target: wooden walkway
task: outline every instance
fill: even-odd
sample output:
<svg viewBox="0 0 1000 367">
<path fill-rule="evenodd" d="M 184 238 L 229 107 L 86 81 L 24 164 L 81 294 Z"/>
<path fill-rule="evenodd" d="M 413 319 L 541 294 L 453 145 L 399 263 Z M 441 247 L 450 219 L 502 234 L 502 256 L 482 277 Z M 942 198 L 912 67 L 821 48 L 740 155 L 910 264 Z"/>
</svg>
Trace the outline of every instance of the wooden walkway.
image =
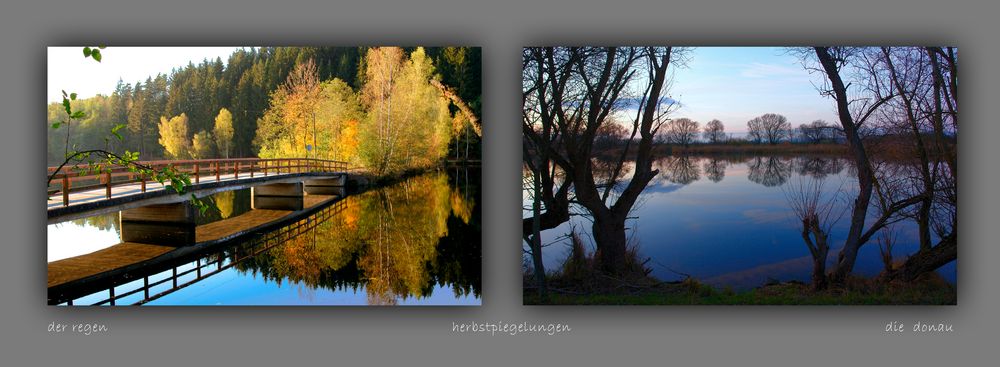
<svg viewBox="0 0 1000 367">
<path fill-rule="evenodd" d="M 154 259 L 178 248 L 173 246 L 163 246 L 129 242 L 125 242 L 91 253 L 56 261 L 48 264 L 48 288 Z M 237 216 L 198 226 L 195 229 L 196 244 L 205 242 L 223 240 L 246 231 L 281 219 L 296 212 L 294 211 L 256 209 Z M 329 195 L 306 195 L 304 199 L 304 208 L 308 209 L 325 203 L 337 197 Z"/>
<path fill-rule="evenodd" d="M 175 249 L 174 247 L 125 242 L 88 254 L 60 260 L 48 264 L 48 287 L 54 286 L 115 269 L 144 261 L 159 256 Z"/>
<path fill-rule="evenodd" d="M 190 195 L 177 195 L 149 177 L 137 174 L 124 167 L 111 168 L 105 171 L 92 172 L 86 165 L 79 166 L 48 167 L 49 180 L 46 204 L 49 224 L 103 213 L 154 204 L 164 204 L 185 201 Z M 200 197 L 218 192 L 274 183 L 286 183 L 303 181 L 313 178 L 327 178 L 364 172 L 363 168 L 351 167 L 348 162 L 309 158 L 280 158 L 272 159 L 250 158 L 142 161 L 135 163 L 155 170 L 170 169 L 187 174 L 191 180 L 186 192 Z"/>
</svg>

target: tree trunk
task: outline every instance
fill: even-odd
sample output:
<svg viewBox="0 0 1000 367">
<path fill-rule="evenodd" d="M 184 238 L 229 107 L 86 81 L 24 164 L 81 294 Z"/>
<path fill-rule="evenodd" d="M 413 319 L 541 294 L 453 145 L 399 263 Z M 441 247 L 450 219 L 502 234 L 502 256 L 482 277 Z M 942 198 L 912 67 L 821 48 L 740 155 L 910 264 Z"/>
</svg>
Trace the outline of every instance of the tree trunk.
<svg viewBox="0 0 1000 367">
<path fill-rule="evenodd" d="M 828 236 L 821 228 L 819 222 L 819 217 L 814 213 L 806 216 L 802 221 L 802 230 L 801 235 L 809 250 L 813 261 L 813 269 L 811 277 L 813 290 L 817 291 L 826 289 L 828 285 L 826 270 L 826 261 L 828 256 L 829 248 L 827 242 Z"/>
<path fill-rule="evenodd" d="M 598 250 L 601 270 L 609 274 L 623 275 L 627 273 L 627 264 L 626 235 L 624 223 L 624 218 L 620 219 L 610 215 L 603 215 L 599 216 L 595 216 L 592 231 Z"/>
<path fill-rule="evenodd" d="M 542 254 L 541 238 L 540 234 L 541 230 L 540 216 L 541 206 L 541 192 L 542 192 L 539 172 L 535 171 L 534 184 L 533 183 L 534 195 L 533 206 L 532 229 L 530 245 L 531 245 L 533 265 L 536 284 L 539 288 L 539 295 L 543 302 L 546 300 L 548 295 L 545 274 L 545 269 Z"/>
<path fill-rule="evenodd" d="M 839 254 L 837 262 L 831 276 L 831 281 L 835 284 L 843 284 L 847 276 L 853 269 L 859 249 L 862 244 L 861 237 L 868 209 L 873 191 L 873 173 L 865 150 L 849 107 L 849 99 L 847 93 L 847 88 L 839 74 L 839 68 L 834 58 L 826 47 L 816 47 L 815 52 L 831 83 L 837 105 L 838 115 L 857 167 L 857 173 L 859 189 L 850 218 L 850 228 L 843 248 Z"/>
<path fill-rule="evenodd" d="M 894 271 L 883 274 L 883 279 L 888 280 L 901 280 L 905 282 L 911 282 L 921 275 L 935 270 L 948 263 L 957 259 L 957 236 L 953 234 L 942 239 L 939 243 L 929 250 L 922 250 L 911 256 L 904 263 L 904 264 Z"/>
</svg>

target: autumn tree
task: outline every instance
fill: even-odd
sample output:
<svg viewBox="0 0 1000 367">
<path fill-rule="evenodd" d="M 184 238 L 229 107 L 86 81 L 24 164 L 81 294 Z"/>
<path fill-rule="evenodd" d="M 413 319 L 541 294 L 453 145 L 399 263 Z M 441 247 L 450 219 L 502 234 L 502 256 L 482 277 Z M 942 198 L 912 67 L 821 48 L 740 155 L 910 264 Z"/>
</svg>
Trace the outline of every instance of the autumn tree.
<svg viewBox="0 0 1000 367">
<path fill-rule="evenodd" d="M 436 163 L 446 155 L 452 134 L 451 126 L 452 116 L 448 108 L 448 100 L 430 83 L 435 74 L 434 67 L 423 48 L 416 48 L 407 59 L 401 49 L 393 47 L 370 48 L 367 55 L 366 83 L 362 93 L 362 100 L 368 110 L 368 121 L 362 130 L 360 153 L 368 166 L 380 174 L 400 172 L 407 169 L 426 166 Z"/>
<path fill-rule="evenodd" d="M 270 95 L 270 106 L 258 122 L 254 144 L 260 148 L 260 156 L 268 158 L 299 157 L 306 157 L 310 155 L 307 144 L 315 149 L 317 130 L 315 125 L 317 109 L 319 102 L 319 82 L 315 64 L 310 60 L 296 65 L 283 84 Z"/>
<path fill-rule="evenodd" d="M 705 124 L 703 135 L 703 138 L 709 142 L 714 144 L 722 142 L 725 138 L 725 129 L 723 124 L 719 119 L 714 119 Z"/>
<path fill-rule="evenodd" d="M 362 164 L 359 154 L 359 136 L 360 122 L 364 117 L 360 102 L 357 95 L 345 81 L 338 79 L 334 79 L 320 84 L 319 100 L 316 109 L 318 147 L 313 155 L 320 158 L 351 162 L 357 164 Z"/>
<path fill-rule="evenodd" d="M 228 159 L 233 140 L 234 132 L 232 115 L 228 109 L 222 107 L 215 119 L 213 131 L 213 138 L 214 136 L 216 146 L 222 157 Z"/>
<path fill-rule="evenodd" d="M 211 133 L 207 131 L 200 131 L 193 136 L 191 146 L 190 156 L 195 159 L 203 159 L 215 157 L 215 151 L 216 149 L 215 142 Z"/>
<path fill-rule="evenodd" d="M 188 124 L 189 120 L 186 114 L 182 114 L 169 119 L 165 117 L 161 117 L 158 127 L 159 133 L 159 143 L 164 149 L 169 158 L 174 159 L 185 159 L 190 157 L 191 147 L 191 141 L 188 137 Z"/>
<path fill-rule="evenodd" d="M 397 47 L 379 47 L 369 49 L 366 58 L 365 82 L 363 92 L 363 100 L 368 108 L 368 122 L 364 141 L 369 142 L 365 147 L 363 154 L 372 165 L 376 172 L 383 173 L 390 169 L 390 161 L 394 152 L 396 140 L 395 126 L 393 119 L 393 100 L 394 92 L 404 61 L 404 54 L 402 49 Z"/>
</svg>

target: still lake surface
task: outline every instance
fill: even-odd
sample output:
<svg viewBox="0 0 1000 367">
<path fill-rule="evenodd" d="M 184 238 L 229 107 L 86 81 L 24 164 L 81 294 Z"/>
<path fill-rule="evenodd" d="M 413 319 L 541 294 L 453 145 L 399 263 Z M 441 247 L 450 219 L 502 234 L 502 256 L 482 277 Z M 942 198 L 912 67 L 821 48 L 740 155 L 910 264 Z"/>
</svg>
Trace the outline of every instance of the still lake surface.
<svg viewBox="0 0 1000 367">
<path fill-rule="evenodd" d="M 638 243 L 640 255 L 653 259 L 647 265 L 653 269 L 652 275 L 662 280 L 681 280 L 685 273 L 711 285 L 742 290 L 760 286 L 770 281 L 809 281 L 812 266 L 810 254 L 801 237 L 801 222 L 789 208 L 788 193 L 813 179 L 823 183 L 823 199 L 837 196 L 840 207 L 848 204 L 856 194 L 856 172 L 847 159 L 827 156 L 687 156 L 662 158 L 652 165 L 661 171 L 643 191 L 626 224 L 631 242 Z M 543 243 L 553 243 L 542 251 L 547 271 L 558 269 L 569 253 L 569 241 L 563 237 L 575 227 L 591 251 L 594 247 L 590 233 L 591 222 L 583 215 L 571 217 L 570 221 L 542 233 Z M 911 219 L 894 225 L 896 243 L 892 251 L 895 259 L 903 259 L 919 247 L 917 226 Z M 875 276 L 883 269 L 878 246 L 874 238 L 860 250 L 854 273 L 865 276 Z M 829 261 L 833 262 L 842 246 L 849 227 L 849 211 L 834 226 L 829 237 L 830 249 Z M 937 270 L 943 278 L 954 284 L 957 277 L 956 261 Z M 523 195 L 524 217 L 530 217 L 530 192 Z M 576 206 L 571 212 L 586 213 L 585 209 Z"/>
<path fill-rule="evenodd" d="M 394 184 L 350 195 L 296 222 L 305 225 L 298 229 L 287 227 L 256 235 L 205 253 L 196 260 L 178 267 L 178 274 L 203 265 L 205 272 L 221 270 L 179 289 L 171 289 L 171 281 L 150 289 L 150 294 L 167 293 L 145 304 L 154 305 L 479 305 L 481 301 L 481 246 L 480 169 L 450 169 L 411 177 Z M 93 252 L 121 242 L 119 214 L 114 213 L 48 225 L 48 262 Z M 198 218 L 199 225 L 250 212 L 250 193 L 247 189 L 219 193 L 210 197 L 218 209 Z M 74 304 L 90 304 L 109 297 L 106 290 L 75 300 Z M 115 293 L 120 294 L 144 285 L 142 279 L 115 287 Z M 143 301 L 143 292 L 118 300 L 117 305 Z M 150 283 L 171 277 L 172 269 L 148 277 Z M 192 272 L 178 279 L 179 285 L 195 279 L 199 273 Z"/>
</svg>

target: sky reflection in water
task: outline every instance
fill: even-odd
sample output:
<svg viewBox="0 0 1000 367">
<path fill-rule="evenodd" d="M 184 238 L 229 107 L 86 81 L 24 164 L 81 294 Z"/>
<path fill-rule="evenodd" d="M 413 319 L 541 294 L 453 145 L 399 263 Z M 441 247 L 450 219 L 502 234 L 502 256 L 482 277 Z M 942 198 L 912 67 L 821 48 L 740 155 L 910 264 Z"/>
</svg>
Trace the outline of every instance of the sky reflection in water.
<svg viewBox="0 0 1000 367">
<path fill-rule="evenodd" d="M 413 177 L 396 184 L 346 197 L 334 214 L 308 231 L 218 273 L 153 301 L 149 305 L 480 305 L 481 250 L 478 170 L 451 174 L 439 172 Z M 118 215 L 114 213 L 48 226 L 48 261 L 89 253 L 120 242 Z M 249 211 L 249 191 L 241 190 L 214 196 L 221 211 L 198 221 L 209 222 Z M 93 303 L 108 297 L 106 290 L 73 302 L 77 304 Z M 116 287 L 116 294 L 122 294 L 141 285 L 141 280 Z M 222 258 L 222 267 L 232 263 L 232 246 Z M 202 258 L 201 264 L 219 261 L 216 252 Z M 119 305 L 141 300 L 141 292 L 130 299 L 118 300 Z M 169 271 L 149 277 L 151 282 L 168 277 Z M 149 292 L 154 294 L 170 288 L 168 282 Z M 178 280 L 181 284 L 195 277 L 194 273 Z M 193 263 L 178 268 L 179 273 L 194 267 Z M 203 271 L 215 270 L 214 264 Z"/>
<path fill-rule="evenodd" d="M 785 191 L 817 176 L 824 179 L 824 198 L 841 191 L 842 203 L 850 202 L 856 194 L 853 168 L 843 159 L 809 157 L 732 157 L 726 158 L 688 157 L 684 159 L 668 157 L 655 162 L 653 168 L 661 170 L 641 196 L 627 224 L 631 231 L 630 236 L 637 236 L 641 254 L 652 259 L 648 265 L 653 269 L 652 275 L 662 280 L 677 280 L 688 274 L 712 285 L 744 289 L 759 286 L 771 280 L 793 280 L 808 281 L 812 265 L 808 250 L 800 235 L 801 223 L 790 210 Z M 591 249 L 590 220 L 574 216 L 571 221 L 543 233 L 543 243 L 557 242 L 544 250 L 545 267 L 550 271 L 559 267 L 569 251 L 568 241 L 557 239 L 575 226 Z M 915 222 L 905 221 L 894 225 L 899 237 L 892 252 L 897 260 L 917 250 L 919 241 Z M 883 268 L 877 244 L 874 239 L 861 249 L 854 273 L 866 276 L 876 276 Z M 847 213 L 831 231 L 829 261 L 834 260 L 844 241 L 849 225 Z M 952 262 L 937 271 L 953 284 L 957 276 L 956 263 Z M 530 202 L 525 199 L 525 207 L 530 208 Z M 581 207 L 575 212 L 585 212 Z"/>
</svg>

